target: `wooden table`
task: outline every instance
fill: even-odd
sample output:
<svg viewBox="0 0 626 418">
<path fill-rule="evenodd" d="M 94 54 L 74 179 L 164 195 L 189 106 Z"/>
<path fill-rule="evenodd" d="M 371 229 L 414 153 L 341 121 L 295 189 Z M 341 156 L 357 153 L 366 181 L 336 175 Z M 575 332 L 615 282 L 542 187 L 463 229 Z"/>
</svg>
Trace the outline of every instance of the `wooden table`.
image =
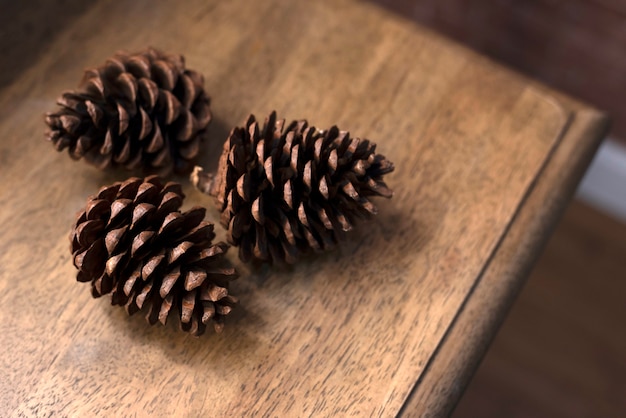
<svg viewBox="0 0 626 418">
<path fill-rule="evenodd" d="M 603 114 L 528 80 L 372 4 L 344 0 L 311 2 L 290 0 L 168 3 L 143 1 L 100 1 L 70 22 L 9 86 L 0 91 L 0 225 L 0 333 L 4 345 L 0 363 L 0 416 L 330 416 L 375 415 L 437 416 L 451 411 L 578 182 L 608 125 Z M 124 172 L 103 173 L 56 152 L 43 139 L 43 116 L 61 91 L 75 87 L 85 67 L 97 65 L 119 48 L 137 50 L 149 45 L 185 54 L 188 66 L 203 72 L 215 115 L 201 163 L 214 169 L 221 144 L 230 129 L 252 112 L 262 117 L 274 108 L 286 119 L 307 118 L 318 127 L 335 125 L 378 142 L 378 149 L 398 167 L 387 180 L 396 193 L 392 201 L 379 201 L 380 214 L 374 221 L 361 225 L 339 251 L 303 261 L 292 269 L 253 268 L 237 264 L 241 277 L 231 288 L 242 300 L 221 334 L 193 338 L 171 327 L 149 327 L 140 315 L 128 318 L 124 310 L 91 298 L 88 286 L 76 282 L 66 238 L 75 213 L 98 187 L 130 175 Z M 186 207 L 199 204 L 213 208 L 211 199 L 193 190 L 187 180 L 181 177 L 187 196 Z M 206 217 L 215 222 L 219 215 L 211 208 Z"/>
</svg>

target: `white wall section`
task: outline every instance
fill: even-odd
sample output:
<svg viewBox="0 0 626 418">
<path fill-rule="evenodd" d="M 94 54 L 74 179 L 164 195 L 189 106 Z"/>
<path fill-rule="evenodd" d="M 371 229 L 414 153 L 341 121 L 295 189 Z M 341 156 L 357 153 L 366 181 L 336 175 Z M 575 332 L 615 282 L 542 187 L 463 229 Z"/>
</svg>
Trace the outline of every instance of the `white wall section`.
<svg viewBox="0 0 626 418">
<path fill-rule="evenodd" d="M 604 212 L 626 223 L 626 146 L 609 138 L 600 147 L 594 159 L 578 189 L 576 197 Z"/>
</svg>

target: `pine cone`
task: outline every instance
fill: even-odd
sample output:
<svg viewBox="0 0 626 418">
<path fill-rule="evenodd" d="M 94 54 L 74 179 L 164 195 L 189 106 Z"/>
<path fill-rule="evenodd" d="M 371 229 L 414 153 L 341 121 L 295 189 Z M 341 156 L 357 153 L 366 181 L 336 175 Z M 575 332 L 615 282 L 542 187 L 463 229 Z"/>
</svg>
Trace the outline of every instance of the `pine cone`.
<svg viewBox="0 0 626 418">
<path fill-rule="evenodd" d="M 293 264 L 301 254 L 310 250 L 319 251 L 330 249 L 349 231 L 358 218 L 368 218 L 378 212 L 368 197 L 375 196 L 391 197 L 393 193 L 382 180 L 383 175 L 394 170 L 393 164 L 380 154 L 375 154 L 375 145 L 366 139 L 351 138 L 348 132 L 340 130 L 335 126 L 325 131 L 319 131 L 304 120 L 293 121 L 285 128 L 285 120 L 278 120 L 274 111 L 261 128 L 252 114 L 242 127 L 234 127 L 225 143 L 216 176 L 207 175 L 197 166 L 190 179 L 200 190 L 215 197 L 221 214 L 221 224 L 228 229 L 228 241 L 239 248 L 239 255 L 244 263 L 253 259 Z"/>
<path fill-rule="evenodd" d="M 199 152 L 199 144 L 211 119 L 210 100 L 203 90 L 203 78 L 200 73 L 185 68 L 183 56 L 177 55 L 166 55 L 153 49 L 134 54 L 118 52 L 102 66 L 86 71 L 79 91 L 63 93 L 56 103 L 62 107 L 58 112 L 46 114 L 46 122 L 49 127 L 46 136 L 58 151 L 68 148 L 70 157 L 77 160 L 81 158 L 102 169 L 118 166 L 134 169 L 141 167 L 147 172 L 157 172 L 168 175 L 172 170 L 178 173 L 188 173 L 193 166 L 192 162 Z"/>
<path fill-rule="evenodd" d="M 89 198 L 85 209 L 78 214 L 75 226 L 70 236 L 74 265 L 78 270 L 77 281 L 92 283 L 92 296 L 97 297 L 111 293 L 112 305 L 125 305 L 130 316 L 146 306 L 148 323 L 153 324 L 158 321 L 165 324 L 169 314 L 175 310 L 180 318 L 181 329 L 195 335 L 203 334 L 209 320 L 213 319 L 216 332 L 222 331 L 224 318 L 238 300 L 228 293 L 229 282 L 237 277 L 236 271 L 223 257 L 229 246 L 224 243 L 210 244 L 214 236 L 213 225 L 204 221 L 205 209 L 197 206 L 181 214 L 179 209 L 184 198 L 180 184 L 170 182 L 162 186 L 156 175 L 144 179 L 134 178 L 102 188 L 98 194 Z"/>
</svg>

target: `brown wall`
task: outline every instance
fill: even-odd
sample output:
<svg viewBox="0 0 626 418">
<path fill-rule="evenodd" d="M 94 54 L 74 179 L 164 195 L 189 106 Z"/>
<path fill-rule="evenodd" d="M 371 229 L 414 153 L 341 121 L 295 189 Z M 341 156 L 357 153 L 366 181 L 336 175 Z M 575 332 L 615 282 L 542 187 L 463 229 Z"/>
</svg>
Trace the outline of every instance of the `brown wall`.
<svg viewBox="0 0 626 418">
<path fill-rule="evenodd" d="M 420 23 L 435 29 L 531 76 L 589 102 L 610 113 L 614 120 L 613 133 L 626 139 L 626 0 L 375 0 L 375 1 Z"/>
</svg>

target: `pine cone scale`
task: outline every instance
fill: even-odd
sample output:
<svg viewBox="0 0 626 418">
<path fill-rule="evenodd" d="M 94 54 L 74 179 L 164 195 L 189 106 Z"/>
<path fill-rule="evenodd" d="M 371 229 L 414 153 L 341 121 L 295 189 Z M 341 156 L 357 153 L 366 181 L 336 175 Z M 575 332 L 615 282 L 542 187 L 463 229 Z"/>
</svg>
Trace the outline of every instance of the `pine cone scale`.
<svg viewBox="0 0 626 418">
<path fill-rule="evenodd" d="M 134 76 L 139 79 L 144 78 L 150 78 L 150 62 L 145 55 L 136 55 L 131 57 L 130 57 L 126 65 L 127 70 Z"/>
<path fill-rule="evenodd" d="M 159 88 L 155 82 L 146 78 L 140 78 L 138 82 L 138 86 L 139 96 L 141 100 L 141 103 L 147 112 L 152 112 L 156 106 L 159 95 Z"/>
<path fill-rule="evenodd" d="M 190 109 L 193 103 L 196 98 L 198 93 L 201 89 L 202 83 L 198 85 L 194 83 L 194 80 L 190 77 L 188 73 L 183 73 L 181 76 L 181 94 L 178 96 L 181 98 L 181 102 L 185 108 Z"/>
<path fill-rule="evenodd" d="M 86 250 L 75 254 L 74 259 L 74 265 L 79 268 L 85 273 L 98 277 L 102 275 L 105 266 L 99 261 L 106 256 L 106 249 L 101 241 L 96 241 L 89 246 Z"/>
<path fill-rule="evenodd" d="M 93 242 L 95 239 L 101 232 L 104 228 L 104 222 L 98 219 L 99 220 L 93 220 L 87 221 L 79 225 L 79 226 L 76 230 L 76 237 L 78 245 L 84 245 L 89 242 Z"/>
<path fill-rule="evenodd" d="M 170 293 L 174 285 L 180 277 L 180 268 L 181 267 L 177 266 L 166 275 L 163 280 L 160 289 L 160 294 L 162 298 L 166 298 Z"/>
<path fill-rule="evenodd" d="M 85 94 L 89 96 L 93 97 L 94 101 L 102 101 L 105 96 L 105 86 L 103 80 L 100 78 L 101 74 L 97 71 L 91 71 L 93 72 L 88 72 L 84 75 L 88 75 L 92 76 L 84 83 Z"/>
<path fill-rule="evenodd" d="M 206 278 L 208 274 L 206 271 L 200 270 L 189 270 L 186 275 L 184 282 L 184 286 L 185 290 L 190 291 L 197 288 L 203 283 Z"/>
<path fill-rule="evenodd" d="M 165 325 L 171 309 L 173 305 L 173 299 L 172 295 L 168 295 L 163 301 L 160 308 L 158 315 L 158 321 Z"/>
<path fill-rule="evenodd" d="M 122 225 L 118 227 L 107 225 L 106 229 L 102 233 L 109 258 L 128 251 L 131 250 L 127 247 L 134 241 L 133 232 L 128 225 Z"/>
<path fill-rule="evenodd" d="M 173 68 L 171 68 L 169 64 L 160 59 L 153 62 L 151 66 L 151 71 L 152 75 L 159 83 L 162 87 L 168 90 L 172 90 L 176 83 L 176 75 Z"/>
<path fill-rule="evenodd" d="M 119 91 L 120 96 L 124 97 L 126 102 L 134 111 L 129 113 L 134 116 L 136 112 L 137 91 L 138 89 L 137 79 L 131 73 L 127 72 L 123 72 L 124 70 L 120 73 L 115 80 L 115 84 Z"/>
<path fill-rule="evenodd" d="M 122 252 L 122 253 L 112 256 L 106 261 L 105 271 L 108 276 L 113 276 L 117 270 L 121 270 L 123 265 L 125 265 L 127 260 L 126 261 L 127 252 Z"/>
</svg>

